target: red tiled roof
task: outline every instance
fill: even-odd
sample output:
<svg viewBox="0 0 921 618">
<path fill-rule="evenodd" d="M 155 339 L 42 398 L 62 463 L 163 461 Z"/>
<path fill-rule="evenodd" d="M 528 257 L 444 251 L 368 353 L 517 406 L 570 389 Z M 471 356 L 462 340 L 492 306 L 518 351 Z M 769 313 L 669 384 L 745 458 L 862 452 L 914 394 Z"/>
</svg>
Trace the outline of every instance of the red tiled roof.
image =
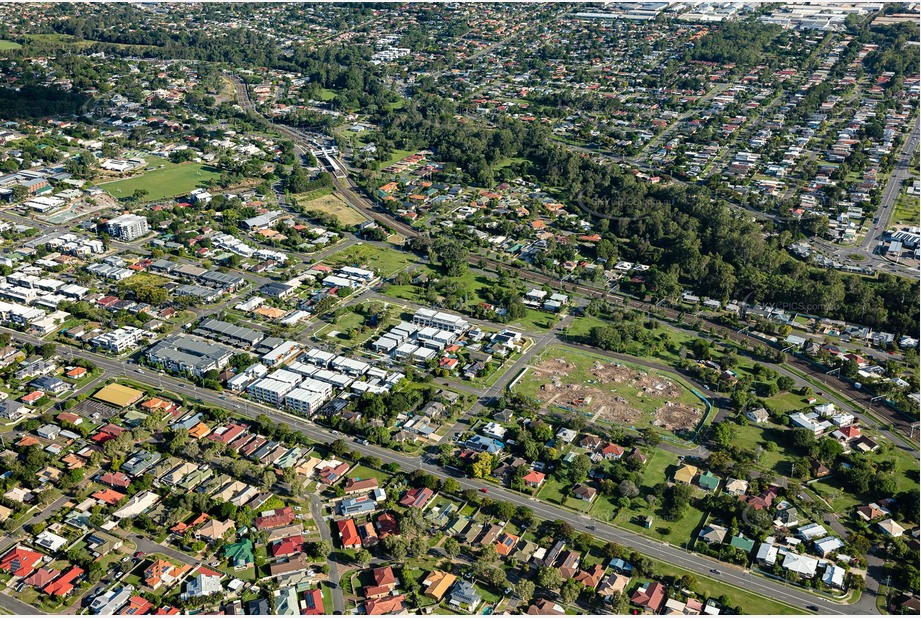
<svg viewBox="0 0 921 618">
<path fill-rule="evenodd" d="M 257 529 L 273 528 L 292 523 L 297 518 L 292 507 L 283 507 L 285 508 L 275 510 L 273 514 L 255 518 L 254 523 Z"/>
<path fill-rule="evenodd" d="M 81 568 L 73 565 L 69 570 L 56 580 L 44 587 L 43 592 L 50 595 L 59 596 L 65 596 L 71 592 L 74 587 L 74 583 L 85 571 Z"/>
<path fill-rule="evenodd" d="M 394 596 L 371 600 L 365 602 L 366 615 L 380 615 L 392 613 L 403 609 L 404 594 Z"/>
<path fill-rule="evenodd" d="M 273 557 L 287 556 L 298 552 L 302 549 L 304 541 L 303 537 L 301 535 L 297 535 L 278 540 L 270 546 L 270 552 Z"/>
<path fill-rule="evenodd" d="M 344 547 L 357 546 L 362 544 L 353 519 L 348 519 L 337 521 L 337 526 L 341 541 L 341 542 Z"/>
<path fill-rule="evenodd" d="M 372 577 L 376 585 L 381 586 L 391 586 L 396 584 L 396 579 L 390 566 L 383 567 L 379 567 L 372 570 Z"/>
<path fill-rule="evenodd" d="M 321 588 L 317 588 L 312 590 L 306 591 L 304 597 L 307 605 L 301 611 L 301 615 L 322 615 L 326 613 L 324 607 Z"/>
<path fill-rule="evenodd" d="M 115 505 L 126 495 L 112 489 L 107 488 L 96 492 L 92 496 L 92 497 L 109 505 Z"/>
<path fill-rule="evenodd" d="M 8 572 L 15 576 L 22 577 L 28 575 L 42 560 L 43 554 L 21 547 L 16 547 L 7 553 L 0 561 L 0 570 Z"/>
</svg>

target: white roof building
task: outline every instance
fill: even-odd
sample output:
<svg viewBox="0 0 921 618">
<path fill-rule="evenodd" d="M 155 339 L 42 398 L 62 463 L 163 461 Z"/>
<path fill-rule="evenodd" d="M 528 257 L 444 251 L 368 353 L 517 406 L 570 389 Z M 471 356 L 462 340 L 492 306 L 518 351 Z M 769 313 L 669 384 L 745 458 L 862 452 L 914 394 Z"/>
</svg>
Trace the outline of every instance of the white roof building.
<svg viewBox="0 0 921 618">
<path fill-rule="evenodd" d="M 789 552 L 786 556 L 783 563 L 783 567 L 787 570 L 809 578 L 815 577 L 818 564 L 818 559 Z"/>
<path fill-rule="evenodd" d="M 821 580 L 828 586 L 840 589 L 844 588 L 844 581 L 846 573 L 845 569 L 836 565 L 828 564 Z"/>
</svg>

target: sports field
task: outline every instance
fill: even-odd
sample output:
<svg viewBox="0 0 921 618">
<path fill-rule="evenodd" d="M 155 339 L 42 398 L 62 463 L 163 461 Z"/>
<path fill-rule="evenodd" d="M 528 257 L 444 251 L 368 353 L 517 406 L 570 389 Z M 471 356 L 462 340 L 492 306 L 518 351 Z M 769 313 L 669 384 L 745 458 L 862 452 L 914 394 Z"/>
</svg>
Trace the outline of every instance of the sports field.
<svg viewBox="0 0 921 618">
<path fill-rule="evenodd" d="M 141 201 L 151 201 L 180 196 L 188 194 L 191 190 L 203 186 L 205 182 L 211 179 L 217 179 L 220 175 L 216 169 L 208 165 L 193 163 L 174 164 L 167 161 L 148 161 L 149 167 L 156 166 L 156 170 L 143 172 L 141 175 L 121 180 L 103 183 L 100 186 L 114 197 L 121 199 L 129 198 L 137 189 L 147 190 L 147 194 L 143 197 Z M 161 169 L 158 165 L 165 165 Z"/>
</svg>

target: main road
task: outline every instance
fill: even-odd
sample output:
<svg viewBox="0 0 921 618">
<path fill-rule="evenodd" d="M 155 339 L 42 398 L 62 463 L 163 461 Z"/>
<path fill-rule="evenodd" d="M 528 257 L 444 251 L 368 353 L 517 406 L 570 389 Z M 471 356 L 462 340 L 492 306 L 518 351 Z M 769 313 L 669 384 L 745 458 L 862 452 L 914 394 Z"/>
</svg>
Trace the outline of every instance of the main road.
<svg viewBox="0 0 921 618">
<path fill-rule="evenodd" d="M 578 529 L 589 532 L 602 539 L 615 542 L 667 563 L 677 565 L 699 576 L 715 580 L 725 585 L 753 592 L 805 610 L 822 602 L 821 613 L 830 614 L 861 613 L 857 608 L 833 603 L 804 590 L 753 574 L 747 571 L 689 551 L 683 548 L 652 540 L 639 534 L 594 520 L 588 517 L 507 489 L 474 479 L 456 478 L 462 488 L 488 492 L 491 497 L 530 508 L 542 519 L 561 520 Z M 339 436 L 303 418 L 252 402 L 200 388 L 172 376 L 157 374 L 157 383 L 189 398 L 220 408 L 232 410 L 234 414 L 251 419 L 263 414 L 275 422 L 282 423 L 316 441 L 328 443 L 336 440 Z M 407 456 L 378 446 L 354 443 L 351 447 L 365 455 L 375 456 L 385 463 L 395 463 L 405 470 L 422 469 L 439 477 L 448 474 L 444 469 L 431 463 L 425 457 Z M 151 384 L 146 374 L 134 374 L 125 361 L 89 352 L 83 353 L 111 376 L 130 375 L 132 380 Z M 39 344 L 41 340 L 33 336 L 2 328 L 18 341 Z"/>
<path fill-rule="evenodd" d="M 895 163 L 892 172 L 889 177 L 880 199 L 880 204 L 874 220 L 878 222 L 870 228 L 861 243 L 860 248 L 872 254 L 873 243 L 879 241 L 878 234 L 881 229 L 885 230 L 901 191 L 903 183 L 910 175 L 911 168 L 910 163 L 919 143 L 919 123 L 921 123 L 921 114 L 916 119 L 903 145 L 899 158 Z"/>
</svg>

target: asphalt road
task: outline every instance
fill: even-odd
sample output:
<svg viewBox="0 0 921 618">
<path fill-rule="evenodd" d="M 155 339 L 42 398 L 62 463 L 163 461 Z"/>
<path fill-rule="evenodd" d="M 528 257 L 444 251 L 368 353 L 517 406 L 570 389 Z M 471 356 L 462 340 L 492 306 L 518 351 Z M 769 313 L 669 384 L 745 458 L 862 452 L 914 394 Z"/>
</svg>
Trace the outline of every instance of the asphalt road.
<svg viewBox="0 0 921 618">
<path fill-rule="evenodd" d="M 317 525 L 322 540 L 329 543 L 330 548 L 335 547 L 330 530 L 328 521 L 324 516 L 324 509 L 323 504 L 319 497 L 315 494 L 310 496 L 310 507 L 312 515 Z M 343 594 L 340 583 L 339 563 L 331 558 L 328 561 L 329 567 L 328 580 L 331 585 L 334 608 L 334 612 L 344 613 L 345 605 Z"/>
<path fill-rule="evenodd" d="M 508 501 L 514 504 L 528 506 L 540 517 L 564 521 L 579 529 L 586 530 L 590 524 L 596 526 L 592 533 L 604 539 L 614 541 L 663 561 L 680 566 L 696 574 L 779 600 L 805 610 L 808 605 L 822 604 L 822 599 L 807 592 L 764 578 L 747 574 L 743 571 L 677 547 L 657 542 L 635 533 L 598 522 L 556 506 L 534 500 L 520 494 L 479 481 L 459 478 L 458 482 L 465 488 L 480 490 L 485 488 L 491 497 Z M 304 419 L 250 402 L 240 407 L 233 396 L 220 396 L 214 392 L 196 388 L 181 380 L 165 375 L 159 377 L 164 384 L 178 393 L 195 398 L 214 406 L 233 409 L 236 414 L 251 418 L 264 414 L 274 421 L 283 423 L 313 439 L 322 442 L 331 442 L 339 436 Z M 438 466 L 422 462 L 421 458 L 402 455 L 381 447 L 352 443 L 351 448 L 367 455 L 378 457 L 385 463 L 398 463 L 403 470 L 409 471 L 419 468 L 443 478 L 446 472 Z M 113 374 L 124 373 L 124 362 L 94 355 L 94 362 Z M 847 606 L 830 604 L 822 607 L 823 613 L 850 613 Z M 144 376 L 131 376 L 134 380 L 145 382 Z M 720 573 L 713 573 L 710 569 L 716 569 Z"/>
<path fill-rule="evenodd" d="M 748 574 L 744 571 L 678 547 L 651 540 L 642 535 L 595 521 L 588 517 L 481 481 L 457 478 L 462 487 L 477 490 L 486 489 L 490 496 L 531 508 L 539 517 L 565 521 L 576 528 L 585 530 L 594 525 L 592 533 L 601 538 L 613 541 L 671 564 L 678 565 L 698 575 L 773 598 L 803 609 L 809 606 L 824 603 L 823 599 L 807 592 L 763 577 Z M 157 383 L 178 393 L 217 407 L 233 410 L 235 414 L 253 419 L 262 414 L 277 422 L 283 423 L 316 441 L 329 443 L 339 436 L 305 419 L 254 403 L 200 388 L 172 376 L 150 373 L 138 374 L 122 360 L 89 352 L 83 352 L 110 376 L 125 375 L 138 382 Z M 409 471 L 419 468 L 441 477 L 446 475 L 445 470 L 415 457 L 406 456 L 377 446 L 354 443 L 350 447 L 366 455 L 373 455 L 385 463 L 398 463 L 403 470 Z M 857 608 L 829 603 L 828 607 L 820 605 L 823 613 L 860 613 Z M 35 344 L 41 341 L 33 336 L 11 331 L 15 339 Z M 149 551 L 162 551 L 167 548 L 151 542 Z M 188 561 L 188 557 L 177 551 L 183 561 Z M 140 543 L 140 550 L 146 551 Z"/>
<path fill-rule="evenodd" d="M 879 242 L 880 230 L 885 231 L 901 191 L 903 182 L 909 177 L 911 160 L 919 141 L 919 123 L 921 123 L 921 116 L 915 121 L 903 146 L 898 160 L 895 164 L 880 199 L 880 205 L 876 214 L 879 223 L 869 229 L 860 246 L 866 251 L 872 252 L 874 243 Z"/>
<path fill-rule="evenodd" d="M 193 567 L 202 563 L 200 561 L 186 554 L 167 545 L 154 542 L 148 538 L 134 533 L 127 534 L 127 539 L 136 544 L 137 550 L 143 552 L 145 556 L 155 553 L 160 553 Z"/>
<path fill-rule="evenodd" d="M 616 542 L 668 563 L 678 565 L 700 576 L 716 580 L 726 585 L 752 591 L 803 609 L 811 605 L 819 605 L 826 614 L 858 613 L 858 608 L 833 604 L 807 592 L 775 581 L 750 574 L 745 571 L 683 549 L 649 539 L 645 536 L 598 522 L 556 506 L 540 502 L 509 490 L 471 479 L 457 479 L 462 487 L 478 490 L 487 489 L 489 496 L 531 508 L 539 517 L 565 521 L 578 529 L 590 529 L 597 537 Z M 156 381 L 184 395 L 218 407 L 233 409 L 236 414 L 251 418 L 264 414 L 277 422 L 282 422 L 315 440 L 329 442 L 336 439 L 336 435 L 302 418 L 290 415 L 274 409 L 195 387 L 187 382 L 170 376 L 157 374 Z M 397 463 L 405 470 L 420 469 L 444 477 L 445 471 L 416 457 L 409 457 L 372 445 L 360 445 L 356 443 L 351 446 L 360 452 L 378 457 L 383 461 Z M 147 374 L 135 374 L 124 361 L 91 353 L 83 353 L 112 376 L 129 375 L 133 380 L 150 383 L 153 377 Z M 39 343 L 38 338 L 12 331 L 17 339 Z M 359 201 L 348 186 L 341 189 L 349 202 Z M 168 549 L 158 544 L 147 541 L 151 551 L 164 551 Z M 144 540 L 133 539 L 143 551 Z M 182 556 L 185 563 L 189 558 L 180 552 L 175 552 Z M 370 208 L 362 202 L 364 212 Z M 387 224 L 393 227 L 393 221 L 388 219 Z M 4 598 L 0 594 L 0 607 Z"/>
</svg>

